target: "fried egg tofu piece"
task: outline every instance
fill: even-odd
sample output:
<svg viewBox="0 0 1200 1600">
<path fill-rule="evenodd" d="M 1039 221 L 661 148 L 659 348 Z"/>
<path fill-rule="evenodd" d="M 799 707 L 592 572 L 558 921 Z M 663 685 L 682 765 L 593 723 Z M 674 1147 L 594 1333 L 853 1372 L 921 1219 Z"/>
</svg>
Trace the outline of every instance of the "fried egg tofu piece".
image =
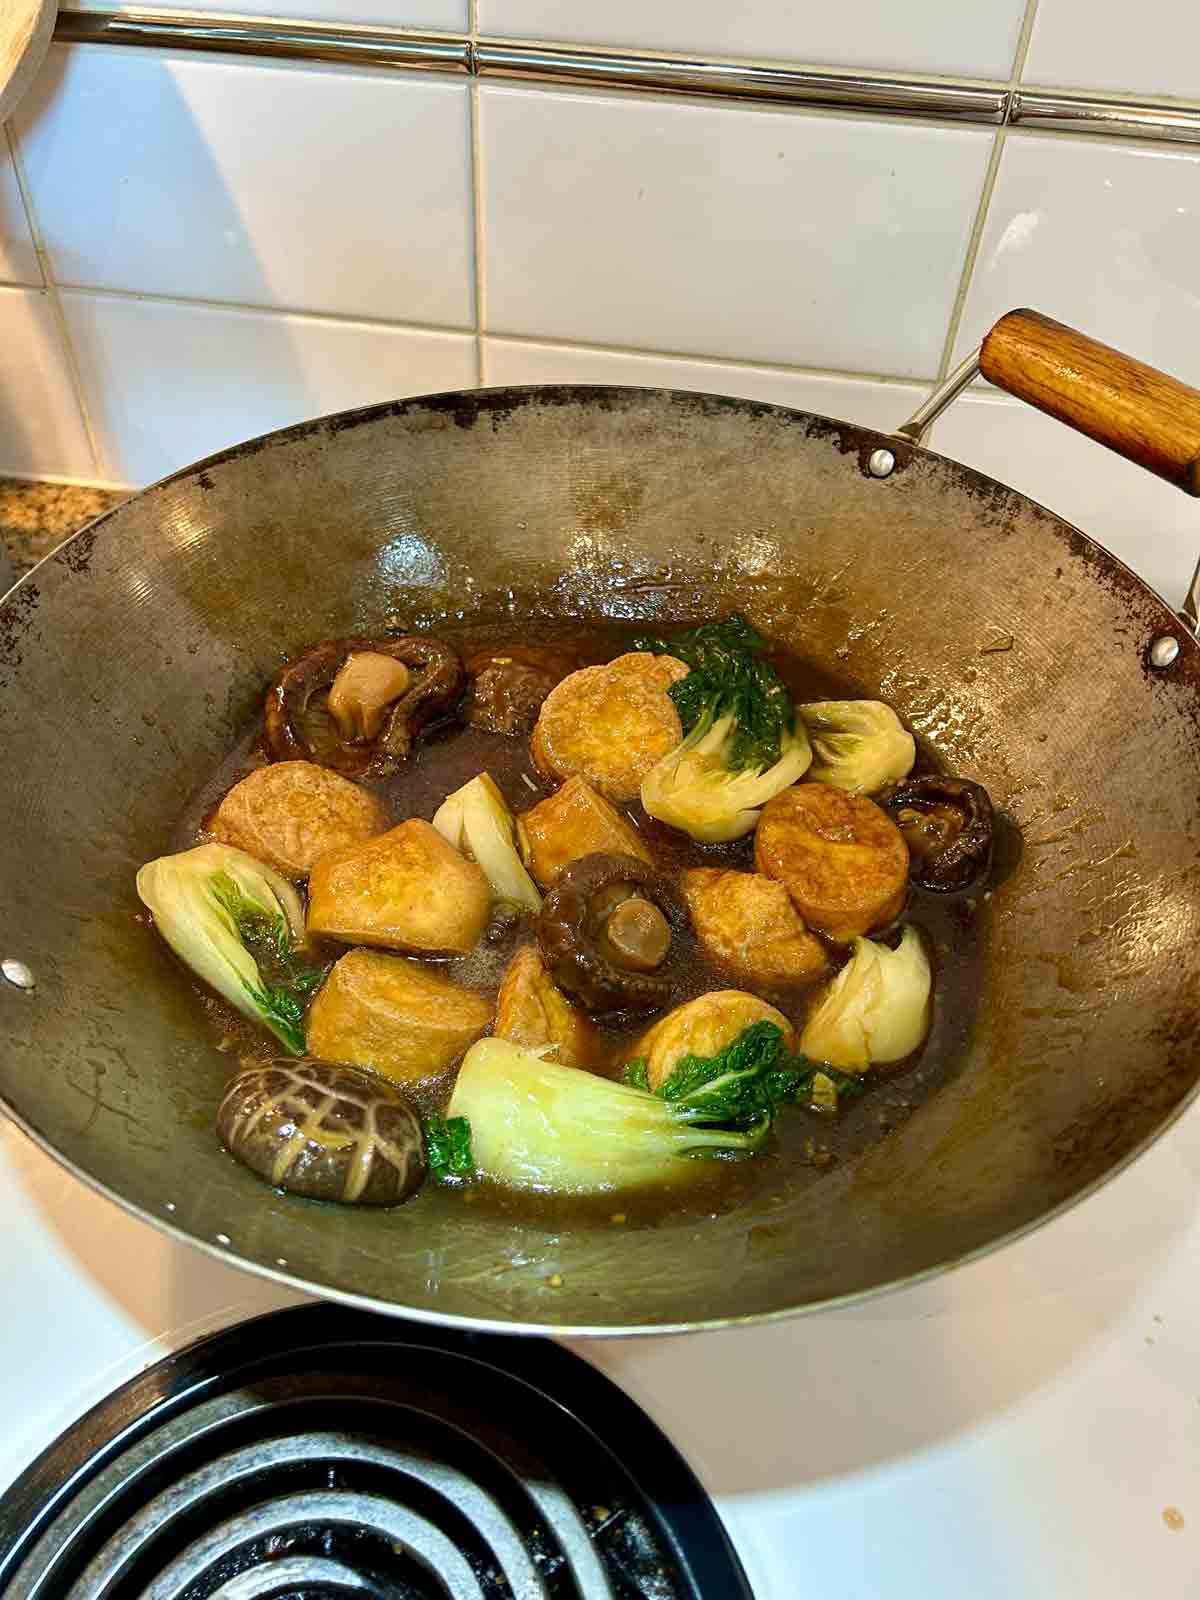
<svg viewBox="0 0 1200 1600">
<path fill-rule="evenodd" d="M 693 868 L 684 875 L 684 891 L 695 934 L 711 960 L 740 981 L 750 984 L 802 983 L 819 976 L 829 964 L 825 947 L 807 928 L 783 884 L 762 874 L 712 868 Z"/>
<path fill-rule="evenodd" d="M 806 924 L 840 943 L 886 927 L 901 912 L 908 890 L 909 852 L 903 836 L 887 814 L 870 799 L 823 783 L 806 781 L 781 792 L 764 806 L 755 834 L 755 863 L 759 871 L 783 884 Z"/>
<path fill-rule="evenodd" d="M 586 1018 L 567 998 L 553 981 L 536 946 L 528 945 L 518 950 L 507 970 L 498 994 L 494 1035 L 529 1049 L 552 1044 L 546 1058 L 567 1066 L 586 1068 L 598 1057 L 598 1043 L 595 1032 Z"/>
<path fill-rule="evenodd" d="M 538 803 L 518 819 L 518 834 L 526 866 L 541 888 L 548 889 L 565 866 L 585 855 L 599 853 L 630 855 L 651 865 L 652 859 L 635 827 L 582 778 L 572 777 L 553 795 Z"/>
<path fill-rule="evenodd" d="M 306 1022 L 306 1043 L 310 1054 L 320 1059 L 369 1069 L 402 1084 L 435 1077 L 451 1065 L 485 1031 L 492 1018 L 492 1004 L 480 994 L 462 988 L 441 973 L 406 958 L 358 948 L 345 954 L 333 967 L 311 1005 Z"/>
<path fill-rule="evenodd" d="M 687 675 L 689 667 L 671 656 L 631 651 L 604 665 L 584 668 L 561 680 L 545 698 L 532 735 L 531 750 L 535 764 L 545 777 L 561 782 L 575 775 L 583 778 L 604 797 L 619 804 L 637 799 L 642 781 L 652 766 L 682 741 L 682 729 L 678 713 L 667 692 L 671 685 Z"/>
<path fill-rule="evenodd" d="M 479 941 L 490 912 L 493 890 L 482 870 L 459 853 L 427 821 L 411 819 L 363 844 L 323 856 L 313 869 L 309 885 L 308 932 L 348 943 L 422 954 L 456 955 L 468 953 Z"/>
<path fill-rule="evenodd" d="M 208 829 L 214 839 L 240 849 L 291 879 L 307 878 L 316 862 L 331 851 L 357 845 L 386 830 L 389 822 L 379 802 L 348 779 L 311 762 L 296 760 L 269 764 L 251 772 L 230 789 L 217 808 Z"/>
<path fill-rule="evenodd" d="M 783 1013 L 755 995 L 737 990 L 720 990 L 704 994 L 674 1009 L 652 1026 L 631 1051 L 631 1059 L 645 1057 L 647 1064 L 647 1076 L 651 1090 L 657 1090 L 686 1056 L 712 1057 L 735 1040 L 749 1027 L 763 1020 L 780 1028 L 786 1049 L 794 1051 L 795 1033 L 791 1023 Z"/>
</svg>

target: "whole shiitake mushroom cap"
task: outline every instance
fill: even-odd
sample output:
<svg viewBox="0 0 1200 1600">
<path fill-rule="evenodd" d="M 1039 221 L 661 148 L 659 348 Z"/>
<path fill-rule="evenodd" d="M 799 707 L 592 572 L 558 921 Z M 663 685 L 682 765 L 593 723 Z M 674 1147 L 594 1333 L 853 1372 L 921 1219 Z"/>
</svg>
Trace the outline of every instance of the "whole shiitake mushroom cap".
<svg viewBox="0 0 1200 1600">
<path fill-rule="evenodd" d="M 417 1191 L 426 1175 L 427 1164 L 421 1121 L 402 1094 L 389 1082 L 357 1069 L 321 1061 L 287 1059 L 241 1071 L 228 1086 L 217 1113 L 217 1132 L 234 1157 L 272 1185 L 309 1198 L 352 1204 L 398 1205 Z"/>
<path fill-rule="evenodd" d="M 558 986 L 592 1013 L 655 1010 L 668 1002 L 675 973 L 678 937 L 687 922 L 682 899 L 668 879 L 655 868 L 633 856 L 599 853 L 585 855 L 564 867 L 544 900 L 537 933 L 548 971 Z"/>
</svg>

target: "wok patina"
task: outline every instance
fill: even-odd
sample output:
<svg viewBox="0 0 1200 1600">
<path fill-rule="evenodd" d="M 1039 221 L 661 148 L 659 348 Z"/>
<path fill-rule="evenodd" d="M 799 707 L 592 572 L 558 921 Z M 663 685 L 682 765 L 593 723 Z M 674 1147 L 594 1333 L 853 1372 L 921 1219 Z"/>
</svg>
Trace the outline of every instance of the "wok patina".
<svg viewBox="0 0 1200 1600">
<path fill-rule="evenodd" d="M 826 419 L 748 402 L 661 391 L 535 388 L 448 395 L 348 413 L 258 439 L 152 487 L 77 536 L 21 583 L 0 608 L 0 725 L 6 822 L 0 845 L 5 912 L 1 955 L 28 963 L 36 989 L 0 985 L 0 1097 L 21 1125 L 78 1174 L 148 1219 L 240 1264 L 379 1309 L 505 1327 L 611 1332 L 703 1326 L 789 1313 L 928 1273 L 986 1248 L 1047 1216 L 1119 1167 L 1185 1103 L 1200 1076 L 1200 652 L 1166 605 L 1081 533 L 1012 491 L 910 444 Z M 985 986 L 959 1076 L 890 1137 L 769 1212 L 752 1207 L 680 1228 L 552 1233 L 443 1206 L 357 1214 L 271 1194 L 215 1144 L 211 1122 L 229 1073 L 132 894 L 136 866 L 167 847 L 171 821 L 254 714 L 281 661 L 311 640 L 369 633 L 383 621 L 415 632 L 448 619 L 595 617 L 660 625 L 736 610 L 800 657 L 832 661 L 865 692 L 893 702 L 953 769 L 976 777 L 1019 826 L 1002 829 Z M 1149 663 L 1149 642 L 1169 633 L 1182 647 L 1165 671 Z M 894 452 L 896 470 L 880 481 L 867 465 L 881 447 Z"/>
</svg>

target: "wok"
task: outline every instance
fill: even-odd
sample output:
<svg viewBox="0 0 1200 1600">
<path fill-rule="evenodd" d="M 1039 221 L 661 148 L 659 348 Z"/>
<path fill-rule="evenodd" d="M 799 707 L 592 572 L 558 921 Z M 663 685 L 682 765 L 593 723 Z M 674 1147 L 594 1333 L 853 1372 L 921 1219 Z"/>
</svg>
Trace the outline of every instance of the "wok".
<svg viewBox="0 0 1200 1600">
<path fill-rule="evenodd" d="M 533 387 L 443 395 L 358 410 L 271 434 L 214 457 L 139 494 L 74 538 L 15 587 L 0 609 L 0 718 L 5 826 L 0 838 L 4 957 L 27 963 L 37 987 L 0 982 L 0 1097 L 20 1126 L 75 1174 L 148 1221 L 231 1262 L 315 1292 L 382 1310 L 494 1328 L 609 1333 L 692 1328 L 774 1317 L 917 1278 L 983 1251 L 1044 1219 L 1128 1162 L 1191 1098 L 1200 1072 L 1200 649 L 1176 613 L 1082 533 L 1016 492 L 899 437 L 768 405 L 683 392 Z M 276 1195 L 219 1149 L 212 1122 L 229 1063 L 211 1045 L 191 990 L 137 910 L 134 869 L 167 847 L 171 822 L 251 718 L 282 657 L 318 637 L 502 613 L 532 632 L 539 618 L 695 619 L 735 607 L 797 654 L 836 663 L 865 691 L 892 700 L 954 770 L 981 780 L 1020 826 L 1024 848 L 993 893 L 985 981 L 959 1070 L 927 1105 L 861 1156 L 810 1178 L 785 1204 L 655 1229 L 561 1232 L 480 1217 L 449 1195 L 381 1214 L 321 1206 Z M 1192 490 L 1200 491 L 1200 395 L 1031 314 L 1011 313 L 984 344 L 985 373 Z M 1151 641 L 1176 638 L 1175 659 L 1155 666 Z"/>
</svg>

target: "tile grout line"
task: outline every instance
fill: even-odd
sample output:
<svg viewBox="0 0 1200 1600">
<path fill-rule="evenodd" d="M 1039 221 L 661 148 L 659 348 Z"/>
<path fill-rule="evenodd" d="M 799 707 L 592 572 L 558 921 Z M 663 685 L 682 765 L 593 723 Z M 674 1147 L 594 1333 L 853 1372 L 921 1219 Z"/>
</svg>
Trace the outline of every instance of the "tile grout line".
<svg viewBox="0 0 1200 1600">
<path fill-rule="evenodd" d="M 1021 82 L 1032 39 L 1038 8 L 1039 0 L 1027 0 L 1026 7 L 1017 43 L 1009 86 L 1011 102 L 1012 92 L 1018 88 Z"/>
<path fill-rule="evenodd" d="M 1015 49 L 1006 97 L 1003 121 L 997 130 L 981 188 L 980 198 L 967 247 L 938 368 L 937 383 L 943 382 L 950 372 L 986 223 L 1013 112 L 1015 93 L 1021 79 L 1031 40 L 1039 0 L 1027 0 Z"/>
<path fill-rule="evenodd" d="M 971 285 L 1008 130 L 1006 125 L 997 129 L 981 187 L 980 198 L 977 206 L 949 319 L 938 367 L 936 382 L 940 385 L 950 372 L 963 314 Z"/>
<path fill-rule="evenodd" d="M 486 331 L 486 337 L 513 344 L 538 345 L 726 367 L 917 387 L 934 381 L 929 373 L 910 376 L 828 368 L 815 368 L 788 362 L 716 355 L 693 350 L 657 349 L 632 345 L 615 345 L 579 338 L 491 329 Z M 286 317 L 368 329 L 437 334 L 467 339 L 474 337 L 472 327 L 365 317 L 293 307 L 195 299 L 183 296 L 69 283 L 58 285 L 63 292 L 80 296 L 264 317 Z M 0 288 L 24 289 L 30 285 L 0 282 Z"/>
<path fill-rule="evenodd" d="M 646 359 L 742 369 L 758 373 L 780 373 L 790 376 L 870 383 L 886 386 L 921 389 L 932 385 L 936 378 L 930 375 L 900 376 L 830 368 L 815 368 L 781 362 L 756 361 L 752 359 L 604 344 L 584 340 L 549 337 L 543 334 L 525 335 L 489 329 L 486 337 L 499 343 L 523 346 L 543 346 L 563 350 L 574 350 Z"/>
<path fill-rule="evenodd" d="M 15 126 L 11 118 L 0 130 L 9 152 L 43 282 L 42 290 L 55 327 L 94 468 L 101 477 L 109 471 L 107 459 L 99 447 L 98 436 L 86 399 L 81 370 L 63 308 L 59 286 L 54 276 L 33 199 Z"/>
<path fill-rule="evenodd" d="M 378 316 L 367 316 L 286 305 L 200 299 L 184 294 L 173 294 L 69 282 L 56 285 L 62 293 L 89 298 L 109 298 L 113 300 L 225 312 L 237 315 L 268 317 L 286 317 L 350 327 L 421 332 L 471 339 L 475 333 L 471 324 L 456 325 Z"/>
<path fill-rule="evenodd" d="M 844 369 L 811 367 L 779 361 L 773 362 L 692 351 L 655 349 L 536 334 L 523 334 L 497 329 L 488 331 L 480 337 L 515 346 L 538 346 L 651 360 L 747 370 L 751 372 L 918 389 L 931 385 L 936 379 L 928 373 L 908 376 Z M 65 292 L 79 296 L 272 318 L 285 316 L 342 326 L 473 339 L 472 329 L 425 323 L 368 319 L 312 310 L 199 300 L 134 291 L 68 284 L 59 286 Z M 0 291 L 39 292 L 37 286 L 2 280 Z"/>
<path fill-rule="evenodd" d="M 484 336 L 486 298 L 485 293 L 485 238 L 481 146 L 481 105 L 478 79 L 473 77 L 469 87 L 471 191 L 474 271 L 473 275 L 475 338 L 478 387 L 486 386 L 487 378 Z"/>
</svg>

